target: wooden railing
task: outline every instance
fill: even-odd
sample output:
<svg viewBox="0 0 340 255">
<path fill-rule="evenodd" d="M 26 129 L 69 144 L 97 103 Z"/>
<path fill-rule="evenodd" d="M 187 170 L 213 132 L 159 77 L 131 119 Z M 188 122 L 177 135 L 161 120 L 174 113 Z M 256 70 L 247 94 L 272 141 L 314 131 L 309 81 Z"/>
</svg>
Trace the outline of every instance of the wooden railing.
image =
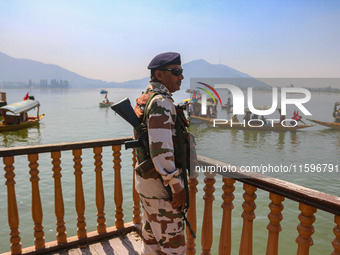
<svg viewBox="0 0 340 255">
<path fill-rule="evenodd" d="M 255 218 L 255 210 L 256 206 L 255 201 L 257 188 L 269 192 L 269 198 L 270 202 L 269 206 L 270 212 L 268 215 L 268 237 L 266 241 L 263 237 L 263 243 L 267 242 L 266 255 L 273 255 L 278 254 L 279 236 L 281 229 L 280 223 L 283 218 L 281 213 L 284 207 L 282 203 L 286 198 L 299 203 L 300 214 L 298 215 L 299 223 L 297 227 L 298 233 L 296 239 L 298 255 L 305 255 L 309 254 L 309 250 L 313 243 L 312 236 L 314 232 L 313 224 L 316 219 L 315 214 L 318 209 L 330 213 L 334 215 L 334 227 L 333 231 L 335 235 L 334 240 L 328 240 L 332 243 L 334 250 L 331 255 L 340 255 L 340 198 L 274 178 L 266 177 L 260 174 L 252 173 L 242 173 L 238 168 L 236 172 L 219 172 L 222 178 L 223 183 L 222 206 L 223 210 L 222 221 L 220 229 L 218 253 L 225 255 L 231 254 L 232 224 L 231 214 L 234 207 L 233 203 L 235 190 L 234 183 L 237 181 L 243 183 L 244 192 L 243 197 L 244 201 L 242 205 L 243 209 L 242 217 L 243 223 L 239 253 L 241 255 L 248 255 L 253 254 L 253 222 Z M 214 188 L 216 173 L 206 172 L 204 182 L 204 210 L 201 236 L 202 254 L 211 254 L 213 239 L 213 206 L 215 186 Z M 230 165 L 225 163 L 201 156 L 199 156 L 199 162 L 201 166 L 218 166 L 223 169 L 231 169 Z M 189 178 L 190 194 L 191 201 L 196 201 L 197 183 L 197 175 Z M 187 254 L 196 254 L 195 248 L 196 244 L 187 229 Z M 197 224 L 195 203 L 193 203 L 188 213 L 188 218 L 196 231 Z M 291 235 L 295 233 L 288 233 Z"/>
<path fill-rule="evenodd" d="M 35 146 L 18 148 L 0 149 L 0 155 L 3 159 L 7 189 L 7 197 L 8 221 L 10 229 L 10 249 L 12 254 L 42 253 L 90 242 L 96 240 L 136 230 L 136 226 L 141 222 L 139 197 L 134 188 L 134 183 L 130 185 L 133 192 L 133 217 L 132 222 L 125 224 L 123 218 L 124 216 L 122 207 L 123 201 L 122 185 L 120 172 L 121 170 L 121 146 L 124 142 L 133 139 L 130 137 L 125 138 L 101 140 L 62 144 Z M 19 216 L 15 188 L 14 157 L 20 155 L 27 155 L 29 164 L 30 171 L 29 171 L 32 190 L 32 214 L 34 229 L 34 247 L 22 248 L 19 226 Z M 39 186 L 39 155 L 43 153 L 50 153 L 52 160 L 52 167 L 54 182 L 54 201 L 56 222 L 56 241 L 45 243 L 45 237 L 43 223 L 43 214 L 41 197 Z M 72 151 L 74 165 L 75 187 L 75 205 L 77 216 L 77 236 L 71 237 L 67 237 L 64 217 L 65 212 L 61 176 L 61 151 Z M 97 211 L 97 231 L 87 233 L 85 213 L 85 203 L 83 183 L 87 183 L 82 180 L 82 150 L 93 148 L 95 171 L 95 196 Z M 114 182 L 115 222 L 115 226 L 110 228 L 106 227 L 104 190 L 102 172 L 102 148 L 112 146 L 113 156 Z M 133 149 L 132 156 L 133 166 L 135 163 L 135 152 Z"/>
<path fill-rule="evenodd" d="M 72 246 L 101 239 L 135 230 L 141 221 L 139 196 L 134 189 L 134 182 L 131 186 L 133 201 L 132 222 L 124 223 L 123 198 L 121 175 L 121 145 L 132 138 L 125 138 L 50 145 L 34 146 L 18 148 L 0 149 L 0 155 L 3 159 L 7 189 L 7 196 L 8 220 L 10 231 L 10 249 L 12 254 L 36 254 Z M 285 199 L 296 201 L 299 205 L 300 214 L 295 216 L 300 220 L 297 227 L 298 233 L 296 239 L 298 255 L 308 254 L 313 241 L 315 214 L 318 209 L 334 215 L 334 240 L 328 240 L 332 243 L 334 250 L 331 255 L 340 255 L 340 198 L 277 179 L 267 177 L 263 179 L 263 175 L 238 172 L 230 173 L 226 172 L 218 173 L 221 177 L 223 194 L 221 203 L 222 211 L 218 248 L 212 248 L 214 238 L 213 215 L 214 209 L 216 173 L 206 172 L 204 182 L 204 206 L 202 228 L 198 231 L 196 200 L 199 179 L 197 174 L 189 178 L 190 207 L 188 213 L 188 218 L 195 233 L 200 234 L 202 254 L 211 254 L 212 249 L 220 254 L 231 254 L 233 233 L 232 228 L 232 211 L 234 207 L 235 189 L 236 182 L 243 183 L 244 192 L 243 196 L 242 213 L 243 222 L 239 253 L 240 255 L 253 254 L 253 227 L 255 216 L 257 189 L 267 192 L 269 197 L 268 232 L 268 238 L 260 237 L 263 243 L 267 243 L 266 254 L 271 255 L 278 254 L 283 205 Z M 32 199 L 32 214 L 34 229 L 34 247 L 22 248 L 19 226 L 19 216 L 16 198 L 14 160 L 17 155 L 27 155 L 29 164 Z M 50 153 L 52 160 L 51 168 L 53 172 L 54 184 L 54 199 L 56 226 L 56 240 L 45 244 L 44 234 L 42 201 L 40 196 L 39 177 L 39 154 Z M 77 236 L 67 237 L 64 216 L 65 212 L 61 176 L 61 151 L 72 151 L 75 182 L 75 205 L 77 216 Z M 84 184 L 82 168 L 82 152 L 86 149 L 93 149 L 95 177 L 95 195 L 97 223 L 97 230 L 88 233 L 85 212 Z M 102 171 L 102 148 L 112 146 L 114 181 L 115 227 L 106 227 L 104 189 Z M 199 164 L 206 166 L 219 166 L 228 168 L 228 164 L 201 156 L 199 156 Z M 187 254 L 196 254 L 196 248 L 198 240 L 193 239 L 187 228 Z M 136 156 L 133 150 L 132 155 L 132 166 L 136 163 Z M 5 232 L 3 226 L 1 236 Z"/>
</svg>

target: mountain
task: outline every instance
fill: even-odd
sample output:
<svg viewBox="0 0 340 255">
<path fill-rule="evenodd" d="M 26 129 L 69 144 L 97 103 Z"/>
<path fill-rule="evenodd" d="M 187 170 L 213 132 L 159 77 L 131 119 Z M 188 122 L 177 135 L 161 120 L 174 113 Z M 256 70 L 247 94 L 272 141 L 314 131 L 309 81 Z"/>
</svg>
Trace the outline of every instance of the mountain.
<svg viewBox="0 0 340 255">
<path fill-rule="evenodd" d="M 236 70 L 228 66 L 220 64 L 211 64 L 201 58 L 200 60 L 195 60 L 188 63 L 182 65 L 184 72 L 183 71 L 184 79 L 181 87 L 185 89 L 190 87 L 190 83 L 194 83 L 197 81 L 199 81 L 210 84 L 220 84 L 224 83 L 236 85 L 242 88 L 253 87 L 259 89 L 271 89 L 271 86 L 267 85 L 267 84 L 257 80 L 249 75 Z M 118 84 L 116 83 L 111 85 L 113 86 L 131 88 L 145 88 L 147 83 L 148 85 L 149 77 L 140 79 L 128 81 Z"/>
<path fill-rule="evenodd" d="M 92 87 L 97 88 L 103 87 L 124 88 L 145 88 L 149 81 L 149 77 L 123 82 L 107 82 L 100 80 L 90 79 L 65 69 L 59 66 L 51 64 L 47 64 L 36 61 L 25 59 L 16 59 L 0 52 L 0 82 L 12 81 L 28 83 L 29 79 L 36 83 L 39 83 L 41 79 L 52 80 L 52 79 L 61 80 L 67 80 L 71 87 L 82 88 Z M 183 81 L 182 88 L 189 88 L 190 82 L 194 82 L 195 78 L 199 78 L 200 81 L 213 84 L 217 82 L 220 83 L 227 83 L 236 85 L 243 87 L 270 88 L 270 86 L 266 84 L 256 80 L 250 76 L 225 65 L 217 64 L 211 64 L 204 60 L 200 59 L 183 64 L 184 74 L 185 79 Z"/>
<path fill-rule="evenodd" d="M 39 83 L 41 79 L 45 79 L 50 80 L 54 79 L 61 80 L 68 80 L 69 84 L 73 87 L 104 87 L 108 86 L 108 83 L 100 80 L 90 79 L 67 70 L 63 68 L 56 65 L 51 64 L 47 64 L 36 61 L 25 59 L 17 59 L 9 56 L 0 52 L 0 82 L 8 81 L 23 82 L 28 83 L 29 80 Z"/>
</svg>

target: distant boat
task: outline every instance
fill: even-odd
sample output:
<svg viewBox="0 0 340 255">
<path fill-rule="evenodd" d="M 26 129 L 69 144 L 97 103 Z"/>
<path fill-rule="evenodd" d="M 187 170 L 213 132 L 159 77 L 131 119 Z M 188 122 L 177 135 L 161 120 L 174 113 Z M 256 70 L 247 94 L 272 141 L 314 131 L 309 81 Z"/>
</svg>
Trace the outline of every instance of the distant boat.
<svg viewBox="0 0 340 255">
<path fill-rule="evenodd" d="M 107 94 L 109 92 L 106 90 L 102 89 L 100 92 L 100 94 Z"/>
<path fill-rule="evenodd" d="M 0 111 L 3 119 L 0 125 L 0 131 L 7 131 L 16 130 L 33 126 L 38 124 L 45 114 L 39 115 L 39 107 L 40 105 L 38 101 L 30 99 L 22 101 L 16 103 L 10 104 L 0 107 Z M 37 108 L 37 116 L 29 116 L 28 113 L 31 110 Z"/>
<path fill-rule="evenodd" d="M 340 100 L 338 103 L 337 101 L 334 105 L 333 117 L 335 118 L 334 122 L 327 122 L 311 119 L 307 119 L 310 121 L 333 129 L 340 130 L 340 124 L 339 120 L 340 116 Z"/>
<path fill-rule="evenodd" d="M 108 107 L 112 105 L 113 103 L 114 105 L 114 102 L 110 102 L 107 96 L 107 94 L 105 94 L 105 100 L 104 100 L 101 102 L 99 104 L 100 107 Z"/>
<path fill-rule="evenodd" d="M 99 105 L 101 107 L 110 107 L 113 103 L 114 105 L 114 102 L 106 101 L 107 100 L 100 102 Z"/>
<path fill-rule="evenodd" d="M 334 129 L 340 130 L 340 123 L 332 122 L 327 122 L 315 120 L 307 118 L 307 120 L 309 120 L 310 121 L 318 124 L 321 125 Z"/>
</svg>

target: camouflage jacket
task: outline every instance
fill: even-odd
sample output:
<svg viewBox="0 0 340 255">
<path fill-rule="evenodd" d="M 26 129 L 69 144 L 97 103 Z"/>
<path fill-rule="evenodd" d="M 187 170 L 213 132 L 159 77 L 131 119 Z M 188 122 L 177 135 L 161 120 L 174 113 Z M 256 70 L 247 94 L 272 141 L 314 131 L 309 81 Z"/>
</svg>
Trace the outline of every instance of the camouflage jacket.
<svg viewBox="0 0 340 255">
<path fill-rule="evenodd" d="M 182 182 L 178 177 L 181 170 L 176 168 L 175 164 L 175 160 L 173 139 L 176 135 L 175 128 L 176 116 L 177 118 L 174 102 L 168 89 L 162 84 L 158 82 L 150 82 L 150 85 L 146 88 L 145 95 L 149 93 L 157 92 L 159 95 L 154 96 L 145 110 L 148 114 L 146 117 L 146 123 L 148 130 L 149 145 L 150 155 L 156 170 L 161 176 L 165 186 L 169 185 L 174 193 L 173 186 L 178 183 L 182 188 L 183 186 Z M 138 98 L 137 103 L 138 105 Z"/>
</svg>

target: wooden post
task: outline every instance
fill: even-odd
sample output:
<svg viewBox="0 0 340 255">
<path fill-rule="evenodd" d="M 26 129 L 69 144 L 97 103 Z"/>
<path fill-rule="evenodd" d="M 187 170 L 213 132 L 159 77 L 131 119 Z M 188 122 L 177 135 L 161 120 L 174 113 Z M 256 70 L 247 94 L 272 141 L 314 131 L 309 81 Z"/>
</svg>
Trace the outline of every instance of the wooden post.
<svg viewBox="0 0 340 255">
<path fill-rule="evenodd" d="M 243 222 L 242 234 L 241 239 L 239 255 L 251 255 L 252 253 L 253 239 L 253 221 L 255 218 L 255 213 L 254 213 L 256 206 L 255 202 L 256 196 L 255 191 L 258 189 L 255 187 L 244 183 L 243 188 L 245 192 L 243 196 L 244 200 L 242 206 L 244 210 L 242 214 Z"/>
<path fill-rule="evenodd" d="M 202 245 L 202 255 L 208 255 L 212 254 L 210 252 L 213 240 L 213 200 L 215 199 L 213 194 L 215 190 L 214 186 L 215 180 L 214 175 L 215 177 L 216 173 L 211 173 L 207 172 L 206 174 L 205 172 L 206 178 L 204 179 L 205 185 L 204 190 L 205 194 L 203 198 L 205 200 L 204 207 L 204 213 L 202 227 L 201 243 Z"/>
<path fill-rule="evenodd" d="M 331 254 L 332 255 L 340 255 L 340 217 L 339 215 L 335 215 L 334 217 L 334 221 L 336 224 L 336 225 L 333 230 L 334 233 L 336 237 L 335 238 L 332 243 L 334 250 Z"/>
<path fill-rule="evenodd" d="M 223 180 L 224 184 L 222 188 L 224 192 L 222 196 L 223 201 L 224 201 L 221 206 L 223 209 L 222 223 L 220 235 L 219 250 L 219 254 L 222 255 L 230 255 L 231 253 L 231 227 L 232 223 L 231 219 L 232 213 L 232 209 L 234 208 L 233 203 L 234 197 L 233 193 L 235 189 L 234 184 L 235 182 L 236 181 L 230 178 L 223 177 Z"/>
<path fill-rule="evenodd" d="M 15 187 L 16 183 L 14 179 L 15 176 L 14 171 L 14 156 L 9 157 L 4 157 L 3 162 L 5 165 L 4 169 L 6 173 L 5 174 L 7 189 L 7 196 L 8 218 L 8 223 L 10 228 L 10 232 L 11 254 L 22 254 L 22 248 L 19 228 L 19 218 L 16 198 Z"/>
<path fill-rule="evenodd" d="M 141 223 L 141 219 L 140 212 L 141 214 L 140 207 L 140 199 L 139 195 L 136 190 L 135 185 L 135 174 L 136 174 L 134 170 L 135 167 L 137 162 L 136 154 L 136 150 L 137 149 L 133 148 L 132 153 L 133 154 L 132 158 L 133 164 L 132 162 L 133 174 L 133 185 L 132 189 L 133 201 L 133 223 L 135 224 L 139 224 Z"/>
<path fill-rule="evenodd" d="M 123 211 L 122 205 L 123 201 L 122 187 L 120 171 L 121 170 L 121 166 L 120 164 L 121 160 L 120 155 L 121 157 L 120 149 L 121 151 L 121 145 L 113 145 L 112 148 L 114 153 L 113 154 L 114 160 L 113 158 L 114 166 L 114 199 L 116 207 L 115 211 L 116 213 L 115 217 L 116 217 L 115 223 L 117 229 L 124 228 Z"/>
<path fill-rule="evenodd" d="M 189 192 L 189 197 L 190 205 L 187 213 L 187 217 L 190 224 L 195 234 L 196 234 L 197 226 L 196 205 L 196 197 L 198 180 L 197 179 L 198 173 L 194 172 L 191 178 L 190 176 L 188 180 Z M 195 247 L 196 245 L 195 240 L 192 236 L 187 226 L 186 231 L 186 235 L 187 239 L 186 246 L 186 254 L 188 255 L 192 255 L 196 254 L 196 250 Z"/>
<path fill-rule="evenodd" d="M 51 152 L 51 154 L 53 169 L 52 167 L 54 182 L 54 191 L 55 213 L 57 222 L 56 223 L 57 226 L 56 229 L 57 234 L 56 235 L 58 244 L 62 244 L 67 242 L 67 237 L 65 224 L 64 217 L 65 212 L 64 209 L 64 205 L 62 189 L 61 178 L 62 177 L 61 172 L 61 168 L 60 166 L 61 162 L 60 157 L 61 159 L 61 154 L 60 150 L 55 152 Z"/>
<path fill-rule="evenodd" d="M 79 239 L 82 239 L 87 237 L 86 221 L 84 220 L 86 219 L 84 215 L 85 211 L 85 203 L 83 187 L 82 180 L 82 173 L 83 175 L 81 162 L 82 160 L 81 156 L 82 154 L 82 150 L 80 149 L 74 149 L 73 152 L 74 159 L 73 160 L 75 164 L 74 163 L 75 186 L 75 200 L 77 215 L 77 234 Z"/>
<path fill-rule="evenodd" d="M 309 247 L 313 245 L 313 241 L 311 237 L 314 232 L 314 228 L 312 224 L 313 224 L 316 218 L 315 218 L 314 214 L 317 210 L 316 208 L 300 203 L 299 205 L 299 209 L 301 212 L 298 217 L 300 221 L 300 223 L 297 228 L 299 233 L 299 236 L 295 239 L 298 244 L 298 248 L 297 255 L 308 255 L 309 253 Z"/>
<path fill-rule="evenodd" d="M 96 147 L 94 148 L 93 149 L 95 162 L 94 163 L 95 167 L 96 183 L 96 195 L 97 217 L 97 231 L 99 234 L 106 233 L 106 225 L 105 223 L 106 221 L 104 209 L 105 207 L 105 202 L 104 191 L 102 173 L 103 169 L 102 168 L 102 154 L 101 156 L 102 151 L 102 147 Z"/>
<path fill-rule="evenodd" d="M 38 168 L 39 164 L 37 163 L 38 159 L 38 154 L 28 154 L 28 158 L 30 170 L 30 172 L 29 172 L 31 176 L 30 180 L 32 184 L 32 216 L 34 223 L 34 235 L 35 239 L 34 241 L 36 250 L 41 249 L 45 247 L 45 241 L 43 227 L 42 223 L 43 217 L 43 213 L 42 208 L 39 188 L 39 184 L 38 183 L 40 179 L 38 176 L 39 172 Z"/>
<path fill-rule="evenodd" d="M 266 255 L 277 255 L 278 253 L 278 249 L 279 233 L 282 229 L 280 223 L 283 218 L 281 211 L 282 211 L 284 207 L 282 203 L 283 200 L 284 202 L 284 197 L 277 195 L 273 193 L 269 193 L 269 197 L 272 202 L 269 204 L 270 212 L 268 215 L 268 220 L 269 218 L 270 222 L 267 227 L 268 231 L 269 231 L 268 236 Z"/>
</svg>

